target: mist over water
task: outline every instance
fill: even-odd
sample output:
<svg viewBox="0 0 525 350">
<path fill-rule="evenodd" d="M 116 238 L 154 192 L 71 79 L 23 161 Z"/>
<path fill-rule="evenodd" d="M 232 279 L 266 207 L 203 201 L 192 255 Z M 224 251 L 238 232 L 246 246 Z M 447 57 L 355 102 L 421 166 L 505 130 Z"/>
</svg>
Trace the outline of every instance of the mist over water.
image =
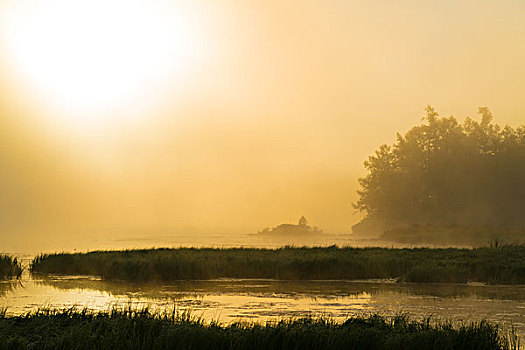
<svg viewBox="0 0 525 350">
<path fill-rule="evenodd" d="M 168 80 L 146 75 L 142 89 L 156 92 L 138 97 L 124 93 L 135 80 L 122 79 L 122 87 L 115 77 L 147 73 L 149 68 L 103 61 L 103 57 L 121 57 L 117 47 L 105 45 L 109 37 L 123 39 L 121 49 L 152 64 L 142 53 L 148 50 L 162 58 L 165 36 L 146 31 L 139 36 L 131 23 L 143 13 L 163 33 L 173 30 L 167 21 L 151 8 L 120 7 L 117 1 L 103 11 L 96 11 L 96 1 L 84 7 L 102 26 L 89 37 L 81 19 L 70 5 L 58 11 L 39 11 L 50 26 L 39 26 L 34 13 L 14 1 L 2 0 L 0 8 L 4 25 L 0 29 L 0 181 L 0 237 L 11 251 L 27 243 L 60 245 L 63 240 L 91 241 L 112 236 L 116 239 L 168 232 L 175 234 L 246 234 L 283 223 L 294 223 L 302 215 L 329 234 L 347 233 L 363 217 L 350 206 L 358 200 L 357 178 L 364 175 L 363 161 L 380 145 L 393 143 L 396 134 L 418 123 L 427 104 L 435 105 L 441 115 L 474 116 L 477 106 L 489 106 L 501 125 L 517 126 L 522 123 L 524 82 L 522 66 L 525 50 L 521 44 L 523 3 L 517 1 L 479 5 L 470 3 L 385 4 L 380 7 L 360 1 L 321 4 L 253 2 L 237 6 L 202 0 L 191 5 L 176 2 L 161 15 L 176 13 L 177 30 L 188 38 L 174 37 L 179 68 L 166 67 Z M 68 52 L 58 36 L 38 34 L 55 30 L 51 23 L 82 39 L 74 45 L 82 54 Z M 129 34 L 101 30 L 120 17 Z M 84 70 L 76 79 L 67 78 L 74 69 L 66 57 L 74 57 Z M 39 62 L 35 53 L 45 43 L 50 48 Z M 121 91 L 105 97 L 108 86 Z M 144 48 L 129 46 L 129 42 L 148 46 Z M 107 72 L 106 85 L 99 72 Z M 55 13 L 65 14 L 59 18 L 48 17 Z M 140 103 L 149 100 L 147 109 Z M 81 107 L 91 100 L 90 108 Z"/>
<path fill-rule="evenodd" d="M 149 307 L 153 312 L 189 311 L 208 322 L 269 321 L 308 316 L 326 316 L 338 322 L 357 315 L 428 317 L 457 324 L 487 320 L 525 339 L 525 247 L 525 118 L 525 1 L 385 1 L 337 0 L 328 2 L 278 1 L 217 2 L 210 0 L 131 1 L 0 0 L 0 263 L 0 317 L 22 315 L 42 308 L 102 310 Z M 206 248 L 264 248 L 276 250 L 160 250 L 70 255 L 78 252 L 187 247 Z M 425 249 L 340 249 L 336 247 L 429 248 Z M 369 280 L 307 280 L 309 278 L 376 278 Z M 292 249 L 288 247 L 331 247 L 326 249 Z"/>
</svg>

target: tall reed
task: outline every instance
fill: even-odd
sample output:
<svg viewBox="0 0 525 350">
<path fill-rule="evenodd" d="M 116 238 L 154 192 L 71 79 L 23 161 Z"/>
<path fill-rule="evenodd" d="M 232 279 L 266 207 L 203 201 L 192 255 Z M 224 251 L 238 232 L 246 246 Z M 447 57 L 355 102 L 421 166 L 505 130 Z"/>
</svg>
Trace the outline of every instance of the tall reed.
<svg viewBox="0 0 525 350">
<path fill-rule="evenodd" d="M 0 254 L 0 279 L 15 278 L 19 278 L 22 273 L 22 267 L 18 259 L 5 254 Z"/>
<path fill-rule="evenodd" d="M 525 284 L 525 245 L 505 245 L 496 247 L 481 247 L 473 249 L 440 249 L 422 248 L 406 249 L 333 247 L 285 247 L 277 249 L 233 248 L 224 249 L 206 248 L 151 249 L 114 251 L 98 251 L 86 253 L 61 253 L 41 255 L 33 260 L 30 266 L 31 273 L 42 273 L 99 276 L 106 279 L 145 282 L 231 278 L 276 279 L 287 280 L 329 280 L 392 279 L 410 282 L 443 282 L 462 283 L 470 281 L 504 284 Z"/>
<path fill-rule="evenodd" d="M 484 322 L 457 325 L 435 322 L 429 319 L 416 321 L 403 316 L 388 319 L 375 315 L 367 317 L 353 317 L 340 324 L 327 318 L 307 318 L 283 320 L 264 324 L 239 322 L 223 325 L 216 322 L 207 323 L 186 313 L 180 314 L 156 314 L 146 310 L 114 310 L 107 312 L 93 312 L 86 310 L 47 310 L 43 309 L 26 315 L 13 317 L 0 314 L 0 349 L 210 349 L 418 349 L 511 349 L 517 346 L 497 326 Z"/>
</svg>

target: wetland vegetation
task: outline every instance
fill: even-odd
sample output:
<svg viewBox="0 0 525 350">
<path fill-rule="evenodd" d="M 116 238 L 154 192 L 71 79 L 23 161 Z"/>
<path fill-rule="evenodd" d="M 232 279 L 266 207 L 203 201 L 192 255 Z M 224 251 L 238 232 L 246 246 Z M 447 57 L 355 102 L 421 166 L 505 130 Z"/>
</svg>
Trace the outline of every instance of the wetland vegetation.
<svg viewBox="0 0 525 350">
<path fill-rule="evenodd" d="M 504 242 L 515 242 L 515 244 L 523 244 L 525 241 L 525 228 L 500 227 L 482 226 L 477 227 L 473 226 L 467 227 L 456 225 L 416 225 L 408 227 L 385 230 L 380 237 L 381 240 L 394 242 L 404 244 L 421 244 L 450 245 L 452 241 L 454 244 L 466 246 L 475 246 L 485 242 L 496 246 Z"/>
<path fill-rule="evenodd" d="M 8 255 L 0 254 L 0 279 L 6 279 L 16 277 L 20 277 L 22 273 L 22 267 L 20 263 L 17 258 L 14 258 Z"/>
<path fill-rule="evenodd" d="M 429 282 L 450 283 L 481 282 L 493 284 L 525 284 L 525 245 L 494 245 L 472 249 L 446 248 L 448 249 L 416 248 L 393 249 L 388 248 L 316 247 L 286 247 L 275 249 L 237 248 L 194 248 L 126 250 L 120 251 L 97 251 L 85 253 L 58 253 L 41 255 L 35 258 L 30 265 L 30 271 L 35 274 L 91 275 L 110 280 L 124 280 L 138 282 L 154 282 L 184 280 L 198 280 L 224 278 L 243 278 L 289 280 L 351 280 L 374 279 L 394 279 L 407 282 Z"/>
<path fill-rule="evenodd" d="M 130 308 L 103 312 L 69 309 L 59 310 L 43 309 L 21 316 L 0 315 L 0 349 L 47 349 L 51 348 L 76 349 L 169 349 L 173 348 L 198 349 L 404 349 L 517 349 L 519 345 L 515 334 L 504 332 L 495 325 L 485 322 L 454 325 L 450 323 L 434 321 L 428 318 L 424 320 L 411 320 L 404 316 L 385 318 L 375 315 L 349 318 L 341 323 L 325 318 L 312 318 L 288 319 L 262 324 L 258 323 L 236 322 L 225 325 L 215 322 L 207 323 L 189 313 L 152 313 L 148 309 L 136 310 Z"/>
</svg>

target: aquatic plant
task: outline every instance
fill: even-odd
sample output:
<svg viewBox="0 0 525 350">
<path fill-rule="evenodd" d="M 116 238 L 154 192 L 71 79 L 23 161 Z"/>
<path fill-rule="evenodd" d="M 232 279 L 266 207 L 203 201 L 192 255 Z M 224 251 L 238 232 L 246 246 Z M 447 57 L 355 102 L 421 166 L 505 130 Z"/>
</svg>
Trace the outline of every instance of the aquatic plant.
<svg viewBox="0 0 525 350">
<path fill-rule="evenodd" d="M 5 254 L 0 254 L 0 279 L 12 278 L 14 277 L 19 278 L 22 273 L 22 267 L 18 259 Z"/>
<path fill-rule="evenodd" d="M 195 248 L 126 250 L 122 251 L 97 251 L 85 253 L 60 253 L 40 255 L 33 260 L 29 268 L 32 273 L 44 273 L 74 275 L 91 275 L 113 280 L 123 280 L 143 282 L 229 278 L 277 279 L 286 280 L 347 280 L 370 279 L 395 279 L 408 282 L 444 282 L 463 283 L 469 281 L 483 282 L 495 284 L 525 284 L 525 245 L 504 245 L 496 247 L 481 247 L 473 249 L 462 249 L 452 248 L 442 249 L 420 248 L 408 249 L 333 247 L 284 247 L 277 249 L 239 248 Z"/>
<path fill-rule="evenodd" d="M 411 320 L 404 316 L 386 318 L 376 315 L 365 317 L 352 317 L 341 324 L 326 318 L 310 318 L 290 319 L 262 324 L 257 323 L 237 322 L 225 325 L 215 322 L 208 323 L 187 313 L 155 314 L 146 309 L 134 310 L 130 308 L 105 312 L 69 309 L 61 310 L 43 309 L 21 316 L 8 316 L 0 314 L 0 349 L 47 349 L 51 348 L 72 349 L 397 349 L 517 349 L 514 334 L 506 335 L 498 326 L 485 322 L 454 325 L 448 322 L 435 322 L 430 319 L 420 320 Z"/>
</svg>

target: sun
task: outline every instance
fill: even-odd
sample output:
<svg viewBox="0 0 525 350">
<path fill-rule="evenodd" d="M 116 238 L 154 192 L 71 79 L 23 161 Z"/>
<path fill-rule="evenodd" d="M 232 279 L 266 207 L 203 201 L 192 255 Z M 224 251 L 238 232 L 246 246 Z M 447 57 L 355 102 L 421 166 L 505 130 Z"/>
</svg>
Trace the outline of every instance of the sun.
<svg viewBox="0 0 525 350">
<path fill-rule="evenodd" d="M 110 115 L 128 115 L 150 105 L 176 81 L 180 81 L 191 68 L 198 50 L 198 26 L 192 22 L 188 9 L 175 1 L 143 0 L 7 0 L 1 5 L 0 22 L 2 52 L 3 58 L 19 78 L 22 86 L 43 101 L 80 122 L 91 122 L 97 118 L 106 118 Z"/>
</svg>

